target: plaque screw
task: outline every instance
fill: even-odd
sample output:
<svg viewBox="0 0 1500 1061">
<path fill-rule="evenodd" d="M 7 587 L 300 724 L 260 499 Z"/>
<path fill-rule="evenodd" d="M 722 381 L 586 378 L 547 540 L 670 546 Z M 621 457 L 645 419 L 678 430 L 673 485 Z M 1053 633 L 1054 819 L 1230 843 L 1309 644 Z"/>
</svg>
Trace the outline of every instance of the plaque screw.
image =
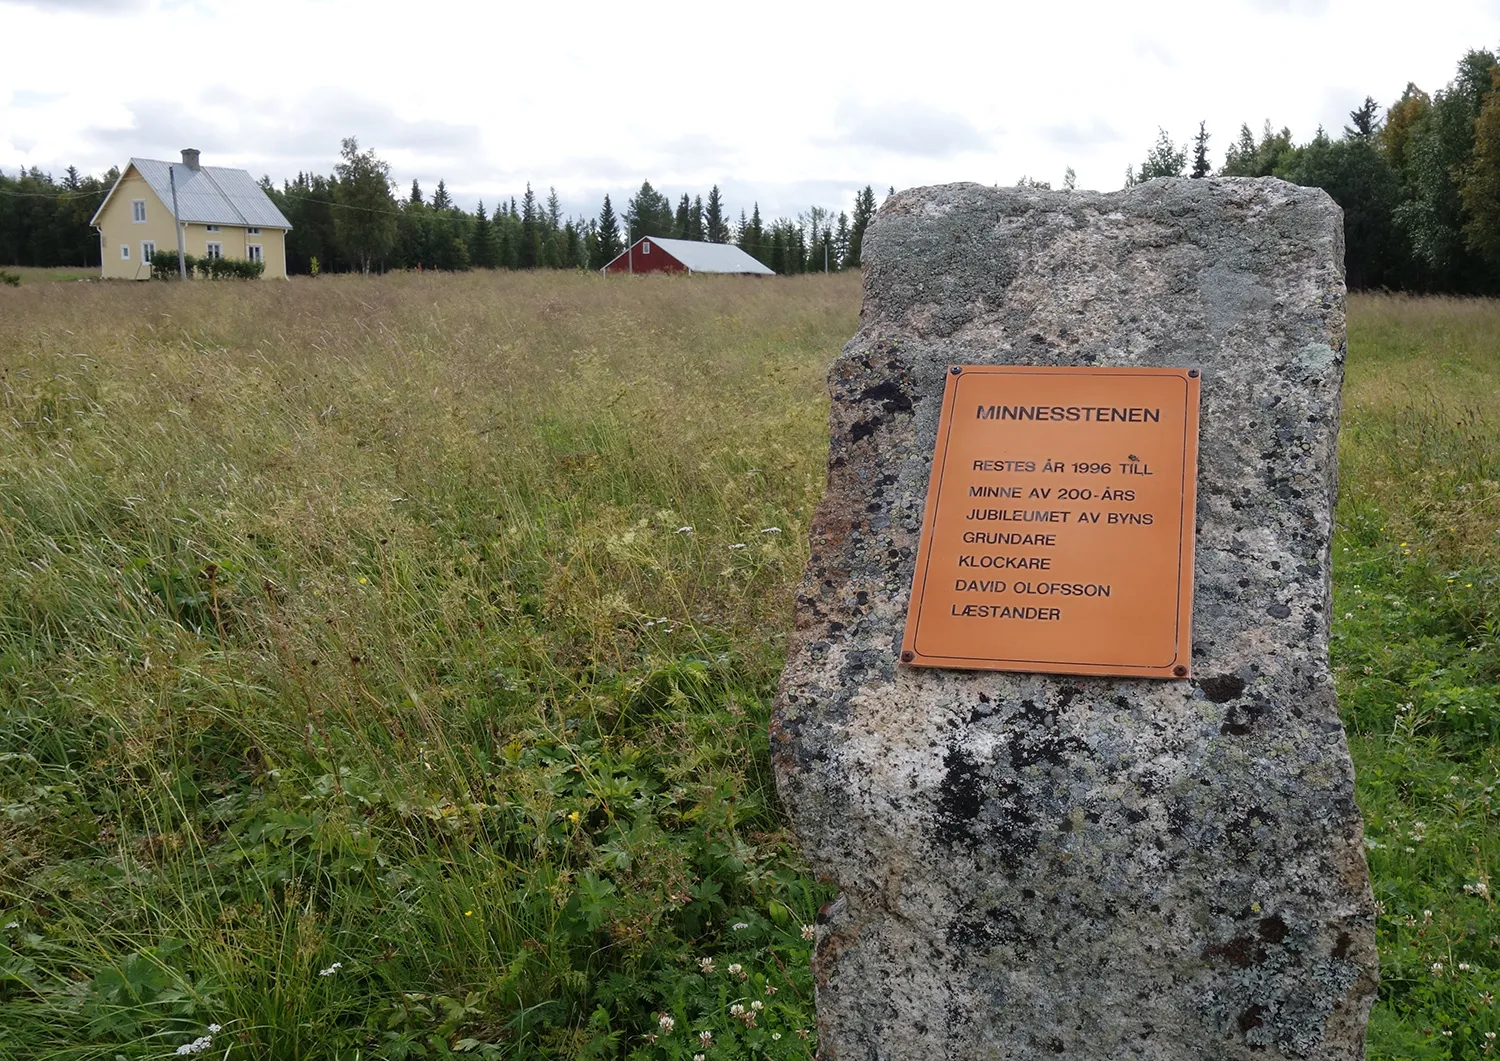
<svg viewBox="0 0 1500 1061">
<path fill-rule="evenodd" d="M 955 366 L 950 366 L 950 373 L 955 376 L 961 374 L 962 370 L 962 366 Z"/>
<path fill-rule="evenodd" d="M 910 663 L 914 658 L 914 654 L 910 651 L 903 651 L 901 654 L 901 661 L 905 663 Z"/>
<path fill-rule="evenodd" d="M 1197 378 L 1200 374 L 1199 369 L 1190 369 L 1188 373 L 1190 378 Z"/>
<path fill-rule="evenodd" d="M 1174 675 L 1178 677 L 1185 677 L 1188 673 L 1188 668 L 1183 665 L 1177 665 L 1173 670 Z"/>
</svg>

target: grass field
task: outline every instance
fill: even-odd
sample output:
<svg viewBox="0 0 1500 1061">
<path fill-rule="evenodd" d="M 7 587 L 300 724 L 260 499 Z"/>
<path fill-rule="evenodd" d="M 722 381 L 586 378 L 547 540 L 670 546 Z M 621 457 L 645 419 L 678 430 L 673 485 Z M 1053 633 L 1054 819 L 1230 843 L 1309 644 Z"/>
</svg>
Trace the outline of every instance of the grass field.
<svg viewBox="0 0 1500 1061">
<path fill-rule="evenodd" d="M 245 1059 L 421 1057 L 809 1058 L 815 1046 L 805 927 L 829 890 L 807 878 L 790 844 L 769 776 L 765 729 L 827 446 L 822 373 L 857 321 L 858 282 L 850 276 L 766 281 L 476 274 L 233 285 L 26 284 L 0 296 L 0 1058 L 158 1058 L 186 1051 Z M 1371 1058 L 1481 1058 L 1500 1029 L 1500 927 L 1490 879 L 1500 848 L 1495 792 L 1500 764 L 1500 305 L 1362 297 L 1353 301 L 1336 563 L 1336 665 L 1367 818 L 1385 980 L 1371 1035 Z"/>
</svg>

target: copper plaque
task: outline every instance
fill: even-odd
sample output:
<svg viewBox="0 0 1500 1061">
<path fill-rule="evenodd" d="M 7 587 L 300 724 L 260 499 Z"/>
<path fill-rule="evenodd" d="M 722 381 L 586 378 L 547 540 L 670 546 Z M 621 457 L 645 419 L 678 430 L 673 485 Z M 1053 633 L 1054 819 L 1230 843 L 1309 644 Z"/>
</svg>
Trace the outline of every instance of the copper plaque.
<svg viewBox="0 0 1500 1061">
<path fill-rule="evenodd" d="M 1200 381 L 1196 370 L 1167 368 L 956 366 L 947 377 L 901 659 L 911 666 L 1146 677 L 1188 677 L 1190 666 L 1194 523 Z"/>
</svg>

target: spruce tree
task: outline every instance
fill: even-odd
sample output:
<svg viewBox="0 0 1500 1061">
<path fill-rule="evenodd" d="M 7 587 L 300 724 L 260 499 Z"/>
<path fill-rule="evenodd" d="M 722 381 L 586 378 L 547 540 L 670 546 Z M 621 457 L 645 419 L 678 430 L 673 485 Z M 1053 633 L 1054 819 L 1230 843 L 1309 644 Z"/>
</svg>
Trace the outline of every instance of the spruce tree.
<svg viewBox="0 0 1500 1061">
<path fill-rule="evenodd" d="M 598 221 L 595 252 L 589 264 L 591 268 L 600 269 L 622 253 L 623 249 L 618 223 L 609 197 L 606 193 Z"/>
<path fill-rule="evenodd" d="M 690 218 L 691 202 L 687 193 L 683 193 L 678 205 L 673 226 L 672 235 L 679 239 L 690 239 Z"/>
<path fill-rule="evenodd" d="M 641 188 L 626 206 L 625 219 L 628 227 L 627 240 L 632 242 L 644 236 L 659 237 L 668 237 L 672 236 L 674 219 L 670 201 L 652 187 L 649 181 L 643 181 Z"/>
<path fill-rule="evenodd" d="M 414 178 L 412 182 L 411 190 L 408 200 L 408 204 L 413 205 L 422 205 L 424 202 L 423 196 L 418 181 Z"/>
<path fill-rule="evenodd" d="M 444 211 L 452 208 L 453 204 L 451 199 L 446 191 L 445 182 L 440 179 L 433 197 L 432 204 L 432 208 L 436 211 Z"/>
<path fill-rule="evenodd" d="M 540 264 L 542 253 L 542 245 L 540 235 L 540 223 L 535 196 L 528 181 L 522 202 L 521 215 L 521 244 L 519 248 L 519 267 L 525 269 L 532 269 Z"/>
<path fill-rule="evenodd" d="M 742 209 L 736 229 L 735 234 L 735 243 L 742 251 L 747 249 L 748 220 L 745 211 Z"/>
<path fill-rule="evenodd" d="M 547 202 L 547 224 L 550 232 L 561 232 L 561 217 L 560 202 L 554 186 L 549 188 L 549 196 Z"/>
<path fill-rule="evenodd" d="M 483 202 L 479 201 L 469 242 L 469 259 L 472 265 L 479 268 L 494 268 L 496 251 L 492 226 L 487 216 Z"/>
<path fill-rule="evenodd" d="M 704 210 L 703 203 L 701 196 L 695 196 L 689 213 L 688 238 L 695 241 L 703 241 L 705 237 Z"/>
<path fill-rule="evenodd" d="M 843 262 L 844 268 L 857 268 L 861 266 L 862 243 L 865 232 L 876 211 L 875 199 L 872 187 L 868 184 L 856 197 L 850 229 L 848 248 Z"/>
<path fill-rule="evenodd" d="M 724 215 L 722 197 L 718 186 L 714 184 L 709 195 L 704 214 L 704 223 L 706 238 L 710 243 L 728 243 L 730 236 L 728 223 Z"/>
<path fill-rule="evenodd" d="M 1211 171 L 1211 165 L 1208 158 L 1208 149 L 1209 135 L 1206 131 L 1206 122 L 1200 120 L 1200 127 L 1194 142 L 1194 154 L 1191 174 L 1191 178 L 1200 179 L 1209 175 Z"/>
</svg>

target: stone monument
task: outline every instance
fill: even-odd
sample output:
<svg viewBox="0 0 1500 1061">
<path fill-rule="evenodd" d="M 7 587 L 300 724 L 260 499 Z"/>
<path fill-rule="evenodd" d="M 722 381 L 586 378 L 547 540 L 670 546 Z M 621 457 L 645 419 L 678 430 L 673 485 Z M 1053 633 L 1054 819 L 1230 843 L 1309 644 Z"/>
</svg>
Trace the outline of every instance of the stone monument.
<svg viewBox="0 0 1500 1061">
<path fill-rule="evenodd" d="M 867 236 L 861 328 L 832 367 L 830 464 L 773 723 L 772 752 L 779 788 L 807 859 L 840 893 L 819 918 L 814 960 L 822 1058 L 866 1061 L 1316 1059 L 1358 1060 L 1377 981 L 1373 907 L 1350 763 L 1329 666 L 1330 542 L 1345 328 L 1341 211 L 1325 193 L 1272 180 L 1156 180 L 1114 194 L 1005 190 L 969 184 L 911 190 L 886 201 Z M 1196 513 L 1191 609 L 1190 675 L 1147 678 L 951 669 L 903 664 L 901 653 L 945 384 L 956 365 L 1191 368 L 1201 388 Z"/>
</svg>

